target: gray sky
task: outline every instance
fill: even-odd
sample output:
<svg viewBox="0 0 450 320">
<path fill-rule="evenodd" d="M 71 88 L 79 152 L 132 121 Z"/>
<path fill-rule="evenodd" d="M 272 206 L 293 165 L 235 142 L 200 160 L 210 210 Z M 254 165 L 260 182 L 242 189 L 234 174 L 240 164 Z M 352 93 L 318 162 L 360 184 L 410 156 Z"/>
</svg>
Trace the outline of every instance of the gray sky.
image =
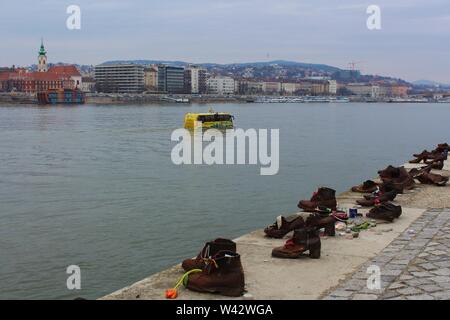
<svg viewBox="0 0 450 320">
<path fill-rule="evenodd" d="M 361 63 L 357 66 L 365 73 L 378 74 L 400 77 L 410 81 L 421 79 L 427 79 L 450 83 L 450 0 L 274 0 L 270 1 L 254 0 L 138 0 L 133 1 L 105 0 L 33 0 L 3 1 L 1 5 L 0 53 L 0 66 L 35 64 L 41 36 L 43 35 L 50 62 L 70 62 L 84 64 L 97 64 L 106 60 L 133 59 L 181 60 L 191 62 L 216 62 L 220 63 L 262 61 L 280 59 L 314 63 L 323 63 L 345 68 L 351 60 Z M 66 27 L 66 7 L 72 4 L 80 5 L 82 12 L 81 30 L 70 31 Z M 370 31 L 366 26 L 366 8 L 372 4 L 380 5 L 382 29 Z"/>
</svg>

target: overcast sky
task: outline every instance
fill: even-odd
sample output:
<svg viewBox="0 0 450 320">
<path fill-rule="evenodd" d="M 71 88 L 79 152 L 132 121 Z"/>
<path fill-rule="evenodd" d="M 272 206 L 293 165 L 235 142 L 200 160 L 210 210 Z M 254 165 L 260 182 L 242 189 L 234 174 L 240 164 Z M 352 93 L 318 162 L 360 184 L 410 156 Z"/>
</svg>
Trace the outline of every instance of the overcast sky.
<svg viewBox="0 0 450 320">
<path fill-rule="evenodd" d="M 360 63 L 356 66 L 366 73 L 393 76 L 409 80 L 428 79 L 450 83 L 450 0 L 268 0 L 140 0 L 130 1 L 108 0 L 20 0 L 10 1 L 2 0 L 0 7 L 1 66 L 18 65 L 28 65 L 36 62 L 41 35 L 44 39 L 50 62 L 68 62 L 84 64 L 97 64 L 106 60 L 135 59 L 181 60 L 191 62 L 215 62 L 222 63 L 264 61 L 280 59 L 314 63 L 323 63 L 345 68 L 351 60 Z M 70 31 L 66 27 L 66 8 L 72 4 L 79 5 L 82 11 L 81 30 Z M 366 26 L 367 15 L 366 10 L 371 3 L 381 6 L 381 30 L 368 30 Z"/>
</svg>

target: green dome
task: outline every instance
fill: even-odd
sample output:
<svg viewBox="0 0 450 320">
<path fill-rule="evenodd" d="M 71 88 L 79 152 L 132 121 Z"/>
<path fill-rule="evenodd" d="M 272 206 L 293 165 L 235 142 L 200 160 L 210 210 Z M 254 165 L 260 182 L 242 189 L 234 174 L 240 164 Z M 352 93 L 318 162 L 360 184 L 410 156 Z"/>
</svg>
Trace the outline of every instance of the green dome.
<svg viewBox="0 0 450 320">
<path fill-rule="evenodd" d="M 39 55 L 46 55 L 47 52 L 45 50 L 43 42 L 42 41 L 41 46 L 39 51 Z"/>
</svg>

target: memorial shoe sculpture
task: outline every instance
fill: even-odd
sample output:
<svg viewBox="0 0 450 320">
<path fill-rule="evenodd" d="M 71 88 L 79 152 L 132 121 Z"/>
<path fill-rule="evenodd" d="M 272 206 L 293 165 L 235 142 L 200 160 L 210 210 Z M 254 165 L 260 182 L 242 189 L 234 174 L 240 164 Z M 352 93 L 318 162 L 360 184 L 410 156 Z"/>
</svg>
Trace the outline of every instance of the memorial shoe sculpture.
<svg viewBox="0 0 450 320">
<path fill-rule="evenodd" d="M 182 262 L 182 267 L 185 271 L 189 271 L 195 269 L 201 269 L 205 266 L 205 262 L 213 256 L 215 256 L 218 252 L 223 251 L 227 251 L 236 252 L 236 243 L 231 240 L 219 238 L 212 241 L 207 242 L 196 258 L 191 259 L 187 259 Z"/>
<path fill-rule="evenodd" d="M 294 231 L 293 237 L 286 242 L 284 246 L 275 248 L 272 251 L 272 256 L 278 258 L 286 258 L 291 259 L 298 258 L 308 251 L 309 253 L 309 257 L 315 259 L 319 259 L 321 252 L 321 242 L 320 238 L 319 233 L 316 228 L 302 228 Z"/>
<path fill-rule="evenodd" d="M 244 271 L 241 263 L 241 259 L 238 253 L 231 251 L 221 251 L 205 261 L 205 265 L 201 271 L 192 273 L 187 276 L 185 285 L 187 289 L 198 292 L 211 293 L 215 293 L 227 296 L 240 296 L 244 293 L 245 287 Z"/>
<path fill-rule="evenodd" d="M 321 187 L 315 192 L 314 192 L 310 200 L 302 200 L 298 203 L 298 207 L 306 211 L 313 212 L 319 207 L 324 207 L 328 208 L 332 210 L 336 210 L 337 204 L 335 195 L 336 191 L 330 188 L 326 187 Z"/>
</svg>

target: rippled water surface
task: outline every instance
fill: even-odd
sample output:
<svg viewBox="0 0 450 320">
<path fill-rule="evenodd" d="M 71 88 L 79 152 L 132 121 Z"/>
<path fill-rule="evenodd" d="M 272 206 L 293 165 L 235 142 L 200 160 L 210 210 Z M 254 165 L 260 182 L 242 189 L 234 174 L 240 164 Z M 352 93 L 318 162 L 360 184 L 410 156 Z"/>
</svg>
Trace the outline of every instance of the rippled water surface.
<svg viewBox="0 0 450 320">
<path fill-rule="evenodd" d="M 296 211 L 297 200 L 308 197 L 318 185 L 332 186 L 340 192 L 364 179 L 375 176 L 377 170 L 387 165 L 404 163 L 412 153 L 450 139 L 450 105 L 442 104 L 220 104 L 214 106 L 217 111 L 230 111 L 236 116 L 236 126 L 243 128 L 280 128 L 280 170 L 277 176 L 259 176 L 259 166 L 175 166 L 169 157 L 174 143 L 170 141 L 171 132 L 182 125 L 184 113 L 191 111 L 207 111 L 210 106 L 188 105 L 43 107 L 0 105 L 0 299 L 34 298 L 69 299 L 79 296 L 96 298 L 130 284 L 196 254 L 206 240 L 221 236 L 232 238 L 273 222 L 275 216 Z M 82 267 L 82 290 L 74 292 L 66 289 L 66 267 L 73 264 Z"/>
</svg>

